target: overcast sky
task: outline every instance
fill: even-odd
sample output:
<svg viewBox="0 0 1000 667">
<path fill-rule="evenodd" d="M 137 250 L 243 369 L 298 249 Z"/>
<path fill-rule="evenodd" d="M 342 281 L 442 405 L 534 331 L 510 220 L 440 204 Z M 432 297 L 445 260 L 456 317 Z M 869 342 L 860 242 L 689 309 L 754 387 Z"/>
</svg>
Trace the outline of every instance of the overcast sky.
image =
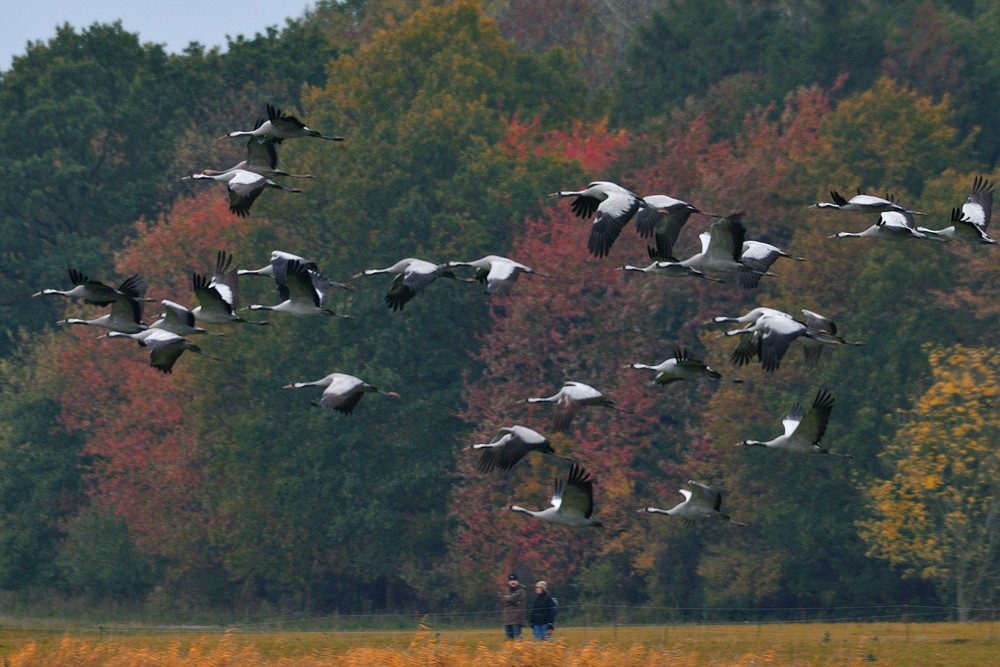
<svg viewBox="0 0 1000 667">
<path fill-rule="evenodd" d="M 9 71 L 13 56 L 25 54 L 28 41 L 48 41 L 55 36 L 57 26 L 67 22 L 79 31 L 96 23 L 110 23 L 120 19 L 124 30 L 139 35 L 140 42 L 162 43 L 168 52 L 179 53 L 193 40 L 207 46 L 225 46 L 227 36 L 235 37 L 241 35 L 249 38 L 271 26 L 283 28 L 287 17 L 298 18 L 315 3 L 310 0 L 0 0 L 0 70 Z"/>
</svg>

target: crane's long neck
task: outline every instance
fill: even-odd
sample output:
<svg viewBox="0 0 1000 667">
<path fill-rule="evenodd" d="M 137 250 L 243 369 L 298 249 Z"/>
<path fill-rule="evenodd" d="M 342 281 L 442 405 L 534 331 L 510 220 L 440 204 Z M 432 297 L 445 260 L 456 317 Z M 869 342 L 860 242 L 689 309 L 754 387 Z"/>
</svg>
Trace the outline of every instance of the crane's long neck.
<svg viewBox="0 0 1000 667">
<path fill-rule="evenodd" d="M 103 326 L 110 322 L 110 317 L 106 315 L 93 320 L 89 320 L 74 318 L 70 318 L 57 321 L 57 324 L 70 325 Z"/>
<path fill-rule="evenodd" d="M 321 386 L 325 387 L 330 385 L 332 381 L 332 378 L 322 378 L 316 381 L 302 382 L 296 382 L 292 384 L 292 388 L 299 388 L 315 386 Z"/>
<path fill-rule="evenodd" d="M 205 170 L 202 172 L 193 174 L 189 177 L 192 179 L 200 179 L 223 180 L 229 176 L 230 172 L 226 171 L 212 170 Z"/>
<path fill-rule="evenodd" d="M 270 265 L 254 270 L 246 270 L 242 269 L 238 270 L 238 275 L 245 275 L 274 277 L 274 271 L 273 266 L 269 264 Z"/>
</svg>

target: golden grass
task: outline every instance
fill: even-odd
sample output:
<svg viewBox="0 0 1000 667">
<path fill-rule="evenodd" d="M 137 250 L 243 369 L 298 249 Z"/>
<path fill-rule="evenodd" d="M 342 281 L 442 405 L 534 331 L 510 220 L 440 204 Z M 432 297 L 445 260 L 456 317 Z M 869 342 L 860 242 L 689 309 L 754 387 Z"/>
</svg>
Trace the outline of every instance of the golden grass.
<svg viewBox="0 0 1000 667">
<path fill-rule="evenodd" d="M 307 632 L 249 633 L 234 631 L 201 634 L 122 631 L 52 633 L 44 631 L 0 630 L 0 655 L 9 667 L 316 667 L 661 667 L 840 666 L 895 665 L 901 667 L 940 666 L 967 667 L 995 664 L 1000 648 L 993 623 L 900 624 L 896 623 L 846 624 L 804 624 L 559 628 L 556 641 L 542 643 L 529 640 L 504 642 L 501 629 L 403 632 Z"/>
</svg>

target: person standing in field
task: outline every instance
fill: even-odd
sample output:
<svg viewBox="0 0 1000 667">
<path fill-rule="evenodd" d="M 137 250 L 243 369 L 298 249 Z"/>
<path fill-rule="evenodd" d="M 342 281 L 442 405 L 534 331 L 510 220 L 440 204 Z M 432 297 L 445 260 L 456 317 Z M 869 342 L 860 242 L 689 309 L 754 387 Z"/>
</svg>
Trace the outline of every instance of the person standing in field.
<svg viewBox="0 0 1000 667">
<path fill-rule="evenodd" d="M 553 636 L 556 607 L 556 602 L 548 593 L 548 586 L 546 581 L 538 581 L 535 585 L 535 596 L 529 619 L 533 632 L 534 640 L 547 640 Z"/>
<path fill-rule="evenodd" d="M 525 614 L 527 599 L 527 588 L 519 582 L 516 574 L 512 573 L 508 577 L 508 589 L 501 594 L 501 620 L 504 626 L 507 639 L 519 639 L 525 620 Z"/>
</svg>

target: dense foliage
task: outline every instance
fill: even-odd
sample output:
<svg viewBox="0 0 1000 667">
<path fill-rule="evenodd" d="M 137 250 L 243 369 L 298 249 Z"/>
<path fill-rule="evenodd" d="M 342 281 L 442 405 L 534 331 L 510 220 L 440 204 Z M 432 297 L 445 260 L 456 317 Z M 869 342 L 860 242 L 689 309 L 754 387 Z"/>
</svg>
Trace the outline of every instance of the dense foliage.
<svg viewBox="0 0 1000 667">
<path fill-rule="evenodd" d="M 806 208 L 834 191 L 891 192 L 924 214 L 921 225 L 943 227 L 978 175 L 996 179 L 997 139 L 981 130 L 997 112 L 1000 42 L 968 41 L 968 25 L 994 25 L 1000 3 L 908 2 L 889 14 L 880 3 L 764 3 L 636 2 L 624 19 L 603 2 L 581 0 L 544 12 L 544 2 L 320 2 L 281 29 L 233 41 L 225 52 L 196 47 L 172 56 L 113 25 L 61 29 L 51 41 L 32 45 L 0 79 L 0 99 L 11 112 L 0 124 L 8 186 L 0 197 L 4 327 L 0 350 L 0 589 L 146 602 L 154 607 L 339 611 L 493 608 L 496 585 L 511 569 L 552 582 L 564 603 L 737 608 L 827 607 L 952 599 L 959 583 L 964 607 L 997 604 L 995 586 L 975 598 L 967 590 L 998 564 L 995 548 L 978 551 L 965 579 L 940 563 L 971 538 L 968 522 L 996 534 L 996 486 L 946 464 L 949 452 L 988 459 L 999 443 L 992 421 L 970 436 L 958 395 L 995 406 L 996 373 L 986 360 L 997 348 L 999 264 L 989 246 L 826 238 L 871 224 L 870 216 Z M 509 298 L 485 295 L 482 286 L 440 277 L 397 313 L 385 307 L 389 276 L 359 277 L 331 293 L 332 308 L 355 319 L 268 315 L 268 326 L 227 325 L 197 339 L 206 356 L 185 353 L 169 376 L 150 369 L 148 353 L 127 341 L 100 339 L 88 327 L 55 327 L 61 316 L 93 317 L 95 306 L 30 295 L 44 287 L 65 287 L 67 266 L 111 283 L 140 272 L 150 284 L 148 298 L 193 304 L 191 272 L 210 273 L 219 248 L 231 252 L 242 269 L 262 267 L 273 249 L 307 256 L 336 282 L 409 256 L 440 262 L 506 254 L 545 275 L 523 275 Z M 587 256 L 587 222 L 548 194 L 593 180 L 613 180 L 644 194 L 667 193 L 718 215 L 744 210 L 750 237 L 775 243 L 808 261 L 781 260 L 757 288 L 619 271 L 624 264 L 645 265 L 646 244 L 628 224 L 607 258 Z M 216 138 L 253 122 L 269 102 L 346 141 L 287 140 L 280 147 L 283 168 L 315 177 L 297 180 L 302 194 L 265 193 L 246 219 L 229 214 L 222 185 L 180 182 L 182 175 L 242 160 L 246 141 Z M 534 427 L 594 476 L 602 530 L 577 531 L 541 524 L 506 510 L 511 503 L 543 507 L 564 461 L 532 455 L 507 474 L 481 475 L 467 447 L 516 422 Z M 826 350 L 817 370 L 806 368 L 794 350 L 775 374 L 728 363 L 734 342 L 709 321 L 760 306 L 823 312 L 863 346 Z M 851 460 L 731 447 L 743 438 L 766 438 L 794 402 L 808 403 L 822 386 L 837 400 L 824 444 L 854 456 Z M 675 504 L 680 485 L 693 477 L 723 488 L 729 514 L 750 525 L 693 527 L 634 510 Z M 547 406 L 524 403 L 572 379 L 594 384 L 631 413 L 585 410 L 566 434 L 550 432 Z M 369 394 L 350 415 L 311 406 L 319 389 L 281 390 L 335 371 L 351 373 L 401 397 Z M 660 363 L 679 345 L 742 384 L 713 380 L 654 387 L 631 363 Z M 277 303 L 273 280 L 244 276 L 242 305 Z M 695 214 L 679 237 L 677 255 L 692 255 L 709 218 Z M 973 487 L 983 503 L 963 508 L 945 494 Z M 931 507 L 920 526 L 899 527 L 913 507 Z M 978 359 L 974 371 L 961 375 L 957 359 Z"/>
</svg>

